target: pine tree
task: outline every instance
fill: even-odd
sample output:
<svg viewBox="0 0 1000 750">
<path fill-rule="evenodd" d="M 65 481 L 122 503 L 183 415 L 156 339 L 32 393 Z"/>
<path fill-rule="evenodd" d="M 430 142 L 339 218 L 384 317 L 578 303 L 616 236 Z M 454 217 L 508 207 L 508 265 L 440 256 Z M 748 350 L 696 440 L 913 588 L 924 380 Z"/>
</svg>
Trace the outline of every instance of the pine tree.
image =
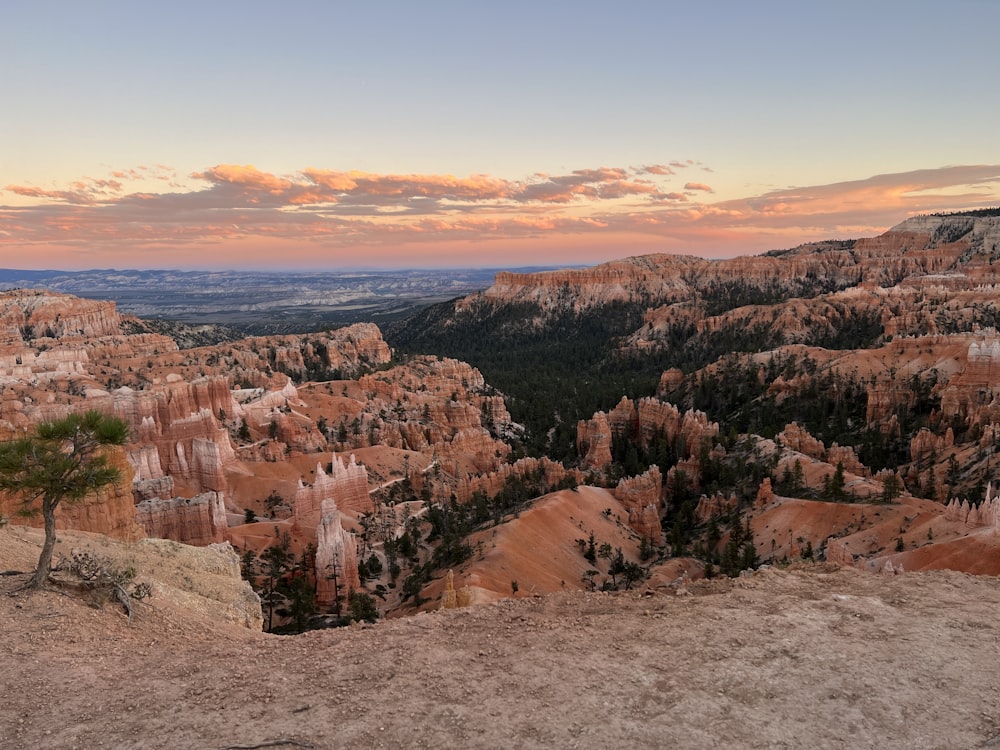
<svg viewBox="0 0 1000 750">
<path fill-rule="evenodd" d="M 0 491 L 6 491 L 21 497 L 21 513 L 31 515 L 40 510 L 44 520 L 45 539 L 35 572 L 27 584 L 27 588 L 40 588 L 49 577 L 53 552 L 56 541 L 55 512 L 60 503 L 74 504 L 121 479 L 121 471 L 109 463 L 109 456 L 102 448 L 111 445 L 121 445 L 128 441 L 128 426 L 120 419 L 104 415 L 96 410 L 38 424 L 35 434 L 0 444 Z"/>
</svg>

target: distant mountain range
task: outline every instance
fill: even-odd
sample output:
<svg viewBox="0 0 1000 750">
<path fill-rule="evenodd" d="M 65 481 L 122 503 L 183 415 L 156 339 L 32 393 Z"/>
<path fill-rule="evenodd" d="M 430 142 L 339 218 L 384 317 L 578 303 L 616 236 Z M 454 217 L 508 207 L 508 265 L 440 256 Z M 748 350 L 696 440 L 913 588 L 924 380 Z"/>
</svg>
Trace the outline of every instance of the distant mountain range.
<svg viewBox="0 0 1000 750">
<path fill-rule="evenodd" d="M 385 321 L 405 316 L 426 305 L 466 295 L 490 286 L 498 269 L 458 269 L 378 270 L 352 270 L 319 272 L 135 270 L 98 269 L 79 271 L 0 269 L 0 289 L 37 288 L 68 293 L 85 298 L 114 300 L 121 312 L 145 318 L 176 320 L 190 325 L 221 324 L 249 333 L 277 333 L 332 327 L 359 321 Z M 536 272 L 544 268 L 520 269 Z"/>
</svg>

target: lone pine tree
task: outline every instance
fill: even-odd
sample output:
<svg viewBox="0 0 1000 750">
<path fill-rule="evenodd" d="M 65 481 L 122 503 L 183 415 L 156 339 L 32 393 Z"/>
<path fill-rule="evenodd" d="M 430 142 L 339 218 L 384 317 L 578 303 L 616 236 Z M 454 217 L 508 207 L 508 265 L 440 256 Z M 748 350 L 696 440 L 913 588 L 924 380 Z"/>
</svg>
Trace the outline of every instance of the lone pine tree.
<svg viewBox="0 0 1000 750">
<path fill-rule="evenodd" d="M 104 415 L 96 410 L 38 424 L 35 433 L 0 444 L 0 490 L 19 497 L 21 502 L 20 514 L 32 515 L 40 511 L 44 520 L 45 537 L 38 564 L 26 588 L 40 588 L 47 580 L 51 570 L 52 556 L 56 540 L 55 513 L 61 502 L 76 503 L 121 479 L 121 471 L 110 464 L 104 446 L 124 444 L 128 439 L 128 426 L 120 419 Z"/>
</svg>

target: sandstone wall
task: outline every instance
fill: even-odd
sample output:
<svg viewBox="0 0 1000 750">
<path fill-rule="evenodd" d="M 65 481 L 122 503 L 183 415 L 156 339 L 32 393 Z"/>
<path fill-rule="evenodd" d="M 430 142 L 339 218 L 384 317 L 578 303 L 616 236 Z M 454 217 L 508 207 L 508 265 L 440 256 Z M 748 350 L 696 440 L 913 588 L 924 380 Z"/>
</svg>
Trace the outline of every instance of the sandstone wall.
<svg viewBox="0 0 1000 750">
<path fill-rule="evenodd" d="M 304 529 L 315 528 L 323 516 L 322 508 L 324 500 L 333 500 L 339 508 L 356 513 L 371 512 L 374 507 L 369 494 L 367 471 L 363 465 L 357 463 L 354 454 L 350 455 L 349 461 L 345 464 L 341 457 L 334 454 L 331 462 L 332 468 L 329 474 L 324 470 L 322 463 L 317 463 L 313 484 L 308 486 L 300 480 L 293 502 L 295 523 Z"/>
<path fill-rule="evenodd" d="M 201 546 L 225 541 L 228 525 L 222 492 L 206 492 L 191 498 L 149 499 L 135 505 L 135 517 L 149 537 L 168 539 L 192 545 Z"/>
</svg>

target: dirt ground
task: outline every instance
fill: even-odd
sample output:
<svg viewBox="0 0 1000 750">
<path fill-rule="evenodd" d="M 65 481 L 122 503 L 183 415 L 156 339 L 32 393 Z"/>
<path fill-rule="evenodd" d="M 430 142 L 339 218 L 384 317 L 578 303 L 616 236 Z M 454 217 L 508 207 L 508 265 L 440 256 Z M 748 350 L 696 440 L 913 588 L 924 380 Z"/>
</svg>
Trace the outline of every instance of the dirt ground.
<svg viewBox="0 0 1000 750">
<path fill-rule="evenodd" d="M 0 576 L 0 748 L 467 748 L 1000 748 L 1000 580 L 949 572 L 915 573 L 886 577 L 816 566 L 759 572 L 747 578 L 699 582 L 686 588 L 613 594 L 569 592 L 430 613 L 378 624 L 288 637 L 266 636 L 156 598 L 137 606 L 132 626 L 112 604 L 98 610 L 66 592 L 17 593 L 24 576 Z M 0 571 L 29 565 L 31 550 L 7 530 L 0 530 Z"/>
</svg>

